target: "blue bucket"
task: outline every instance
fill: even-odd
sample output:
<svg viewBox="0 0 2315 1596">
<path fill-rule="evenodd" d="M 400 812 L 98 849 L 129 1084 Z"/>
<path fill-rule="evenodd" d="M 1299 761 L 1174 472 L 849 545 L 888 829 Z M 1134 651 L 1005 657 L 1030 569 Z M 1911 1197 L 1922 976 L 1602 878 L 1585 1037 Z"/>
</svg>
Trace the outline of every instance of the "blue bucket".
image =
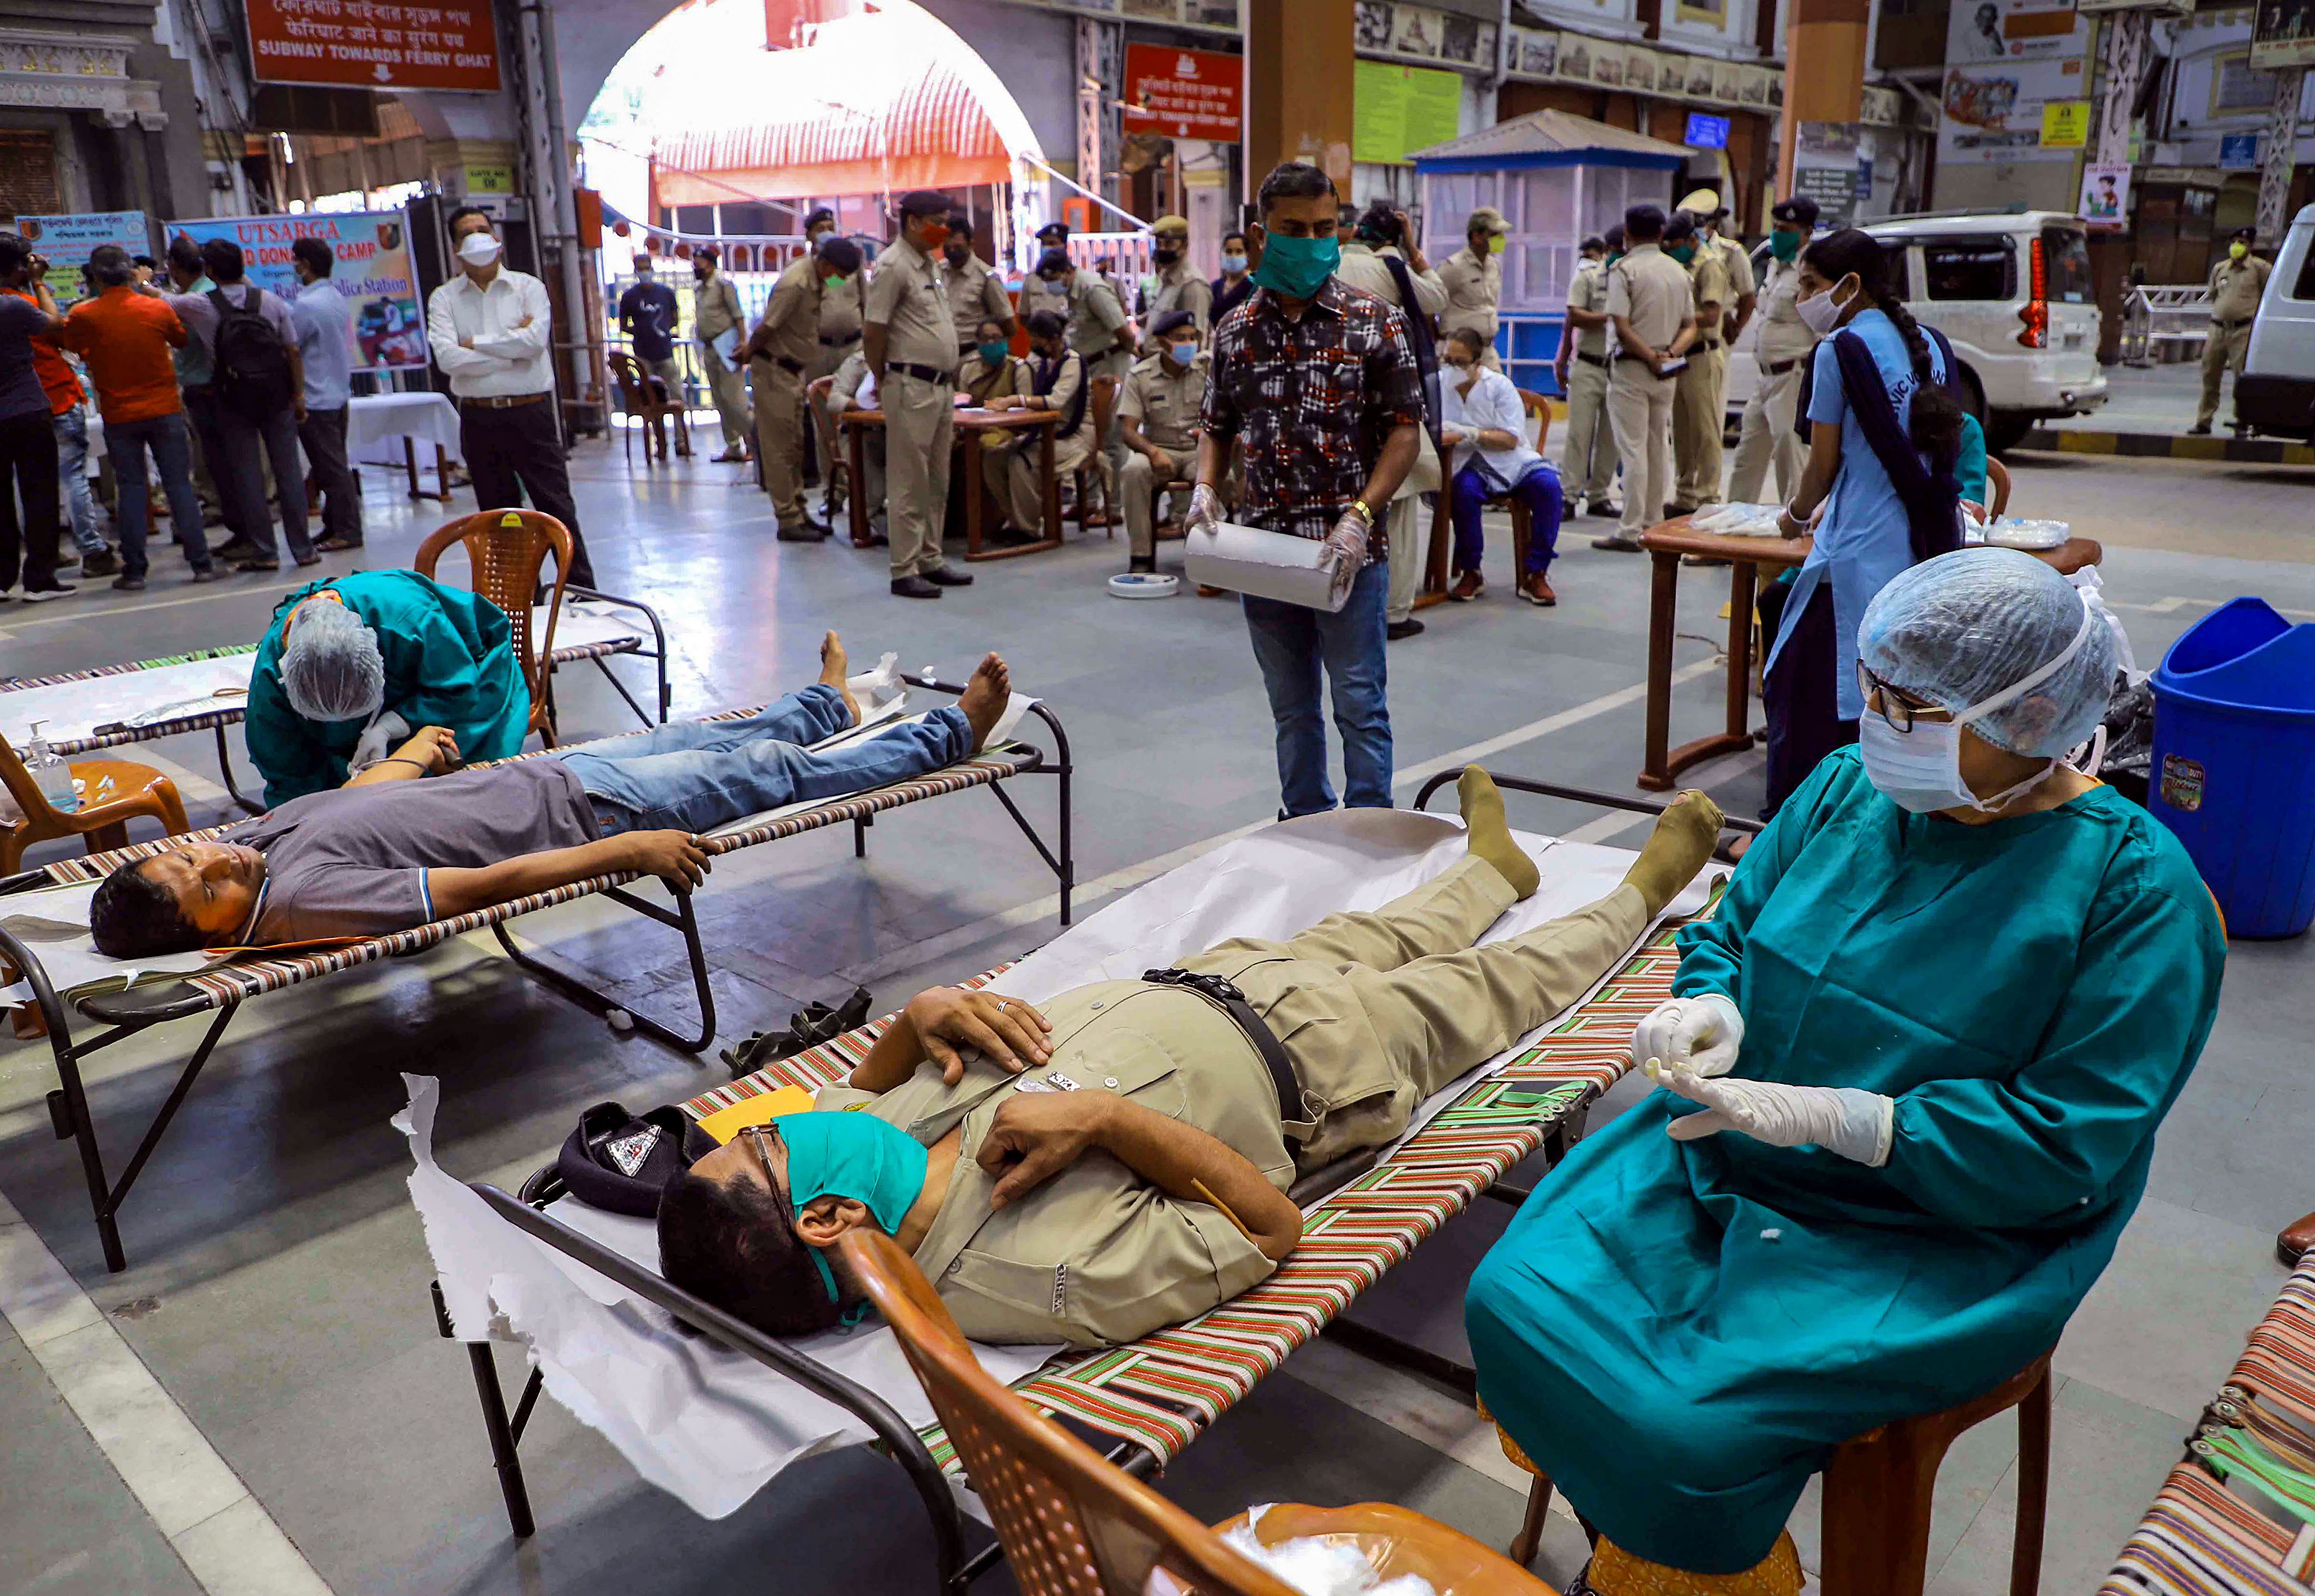
<svg viewBox="0 0 2315 1596">
<path fill-rule="evenodd" d="M 2279 938 L 2302 934 L 2315 919 L 2315 625 L 2293 625 L 2261 598 L 2232 599 L 2180 636 L 2151 678 L 2157 706 L 2148 806 L 2182 840 L 2220 906 L 2231 935 Z"/>
</svg>

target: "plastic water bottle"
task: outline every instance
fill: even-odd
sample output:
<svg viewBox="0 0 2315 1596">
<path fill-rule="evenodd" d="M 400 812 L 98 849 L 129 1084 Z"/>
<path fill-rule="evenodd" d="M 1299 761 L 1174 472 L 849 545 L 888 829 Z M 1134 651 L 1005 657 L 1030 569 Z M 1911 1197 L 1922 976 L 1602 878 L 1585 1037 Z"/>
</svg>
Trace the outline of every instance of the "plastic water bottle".
<svg viewBox="0 0 2315 1596">
<path fill-rule="evenodd" d="M 79 807 L 69 764 L 55 751 L 42 731 L 45 722 L 34 720 L 23 762 L 36 786 L 53 808 L 67 813 Z"/>
</svg>

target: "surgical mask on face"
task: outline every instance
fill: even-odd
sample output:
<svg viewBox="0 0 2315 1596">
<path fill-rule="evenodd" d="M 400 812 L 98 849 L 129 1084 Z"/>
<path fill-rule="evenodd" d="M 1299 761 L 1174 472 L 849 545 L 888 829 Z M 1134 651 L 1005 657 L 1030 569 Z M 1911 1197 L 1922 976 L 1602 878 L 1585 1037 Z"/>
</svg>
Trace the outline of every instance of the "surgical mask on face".
<svg viewBox="0 0 2315 1596">
<path fill-rule="evenodd" d="M 1261 265 L 1254 274 L 1254 280 L 1260 286 L 1295 299 L 1307 299 L 1316 295 L 1340 265 L 1341 249 L 1335 235 L 1310 238 L 1274 235 L 1267 238 Z"/>
<path fill-rule="evenodd" d="M 636 270 L 635 275 L 638 283 L 648 285 L 655 280 L 655 272 L 651 268 L 641 268 Z"/>
<path fill-rule="evenodd" d="M 1503 253 L 1507 245 L 1507 236 L 1503 235 L 1489 235 L 1486 244 L 1486 253 L 1499 254 Z"/>
<path fill-rule="evenodd" d="M 478 230 L 469 233 L 460 243 L 457 252 L 460 259 L 467 264 L 479 267 L 490 264 L 499 257 L 502 247 L 498 240 L 487 232 Z"/>
<path fill-rule="evenodd" d="M 1837 287 L 1796 303 L 1796 312 L 1806 326 L 1819 337 L 1829 335 L 1840 323 L 1843 312 L 1855 295 L 1850 295 L 1850 301 L 1837 298 Z"/>
<path fill-rule="evenodd" d="M 824 1194 L 860 1201 L 885 1233 L 895 1233 L 923 1188 L 928 1166 L 927 1150 L 907 1133 L 868 1113 L 829 1113 L 782 1115 L 770 1122 L 785 1148 L 787 1186 L 792 1207 L 797 1211 Z M 832 1301 L 841 1299 L 835 1280 L 820 1249 L 812 1248 L 815 1264 Z M 864 1302 L 845 1315 L 845 1325 L 856 1324 L 867 1307 Z"/>
<path fill-rule="evenodd" d="M 1780 262 L 1789 262 L 1797 257 L 1801 236 L 1797 230 L 1779 228 L 1772 230 L 1770 241 L 1773 258 Z"/>
<path fill-rule="evenodd" d="M 1169 265 L 1180 260 L 1183 251 L 1181 244 L 1169 241 L 1160 241 L 1152 250 L 1152 259 L 1160 265 Z"/>
<path fill-rule="evenodd" d="M 824 276 L 823 280 L 824 290 L 832 291 L 839 288 L 849 279 L 842 274 L 831 273 Z"/>
<path fill-rule="evenodd" d="M 925 224 L 922 234 L 924 245 L 929 250 L 939 250 L 950 236 L 950 226 L 945 222 Z"/>
<path fill-rule="evenodd" d="M 1883 714 L 1867 705 L 1859 724 L 1860 752 L 1869 782 L 1882 794 L 1909 813 L 1929 813 L 1957 809 L 1992 812 L 2045 782 L 2062 764 L 2053 757 L 2043 771 L 1997 794 L 1981 799 L 1967 785 L 1960 770 L 1961 732 L 1966 724 L 2013 702 L 2059 670 L 2084 647 L 2099 619 L 2086 604 L 2084 619 L 2073 640 L 2057 656 L 2014 685 L 1938 723 L 1914 717 L 1908 731 L 1899 732 Z"/>
<path fill-rule="evenodd" d="M 1224 253 L 1221 258 L 1221 265 L 1224 271 L 1231 273 L 1243 273 L 1246 270 L 1248 258 L 1244 253 Z"/>
<path fill-rule="evenodd" d="M 2248 244 L 2237 240 L 2229 245 L 2229 253 L 2231 258 L 2238 261 L 2246 258 L 2249 252 Z"/>
<path fill-rule="evenodd" d="M 1620 250 L 1614 250 L 1608 253 L 1604 258 L 1603 266 L 1611 267 L 1618 262 L 1624 257 L 1627 252 Z"/>
<path fill-rule="evenodd" d="M 1000 365 L 1007 358 L 1008 345 L 1003 341 L 984 341 L 977 345 L 977 352 L 984 366 L 993 369 Z"/>
<path fill-rule="evenodd" d="M 1199 346 L 1194 342 L 1177 342 L 1169 346 L 1170 358 L 1178 365 L 1187 367 L 1195 360 Z"/>
<path fill-rule="evenodd" d="M 1696 245 L 1691 243 L 1683 243 L 1679 244 L 1665 246 L 1664 253 L 1683 266 L 1692 262 L 1696 254 Z"/>
</svg>

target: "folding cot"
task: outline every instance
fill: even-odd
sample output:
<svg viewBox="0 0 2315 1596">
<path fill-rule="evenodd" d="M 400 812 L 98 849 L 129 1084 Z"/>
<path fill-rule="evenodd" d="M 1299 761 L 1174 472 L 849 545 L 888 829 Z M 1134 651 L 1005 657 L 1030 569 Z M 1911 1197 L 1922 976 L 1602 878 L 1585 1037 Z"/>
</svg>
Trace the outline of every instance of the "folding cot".
<svg viewBox="0 0 2315 1596">
<path fill-rule="evenodd" d="M 682 934 L 700 1015 L 696 1030 L 679 1031 L 642 1014 L 630 1015 L 635 1027 L 682 1051 L 700 1052 L 714 1039 L 715 1015 L 706 959 L 688 893 L 679 893 L 670 910 L 628 891 L 634 874 L 600 876 L 350 945 L 213 963 L 161 985 L 60 993 L 43 966 L 37 939 L 28 941 L 7 925 L 6 895 L 97 881 L 121 866 L 162 853 L 188 839 L 176 837 L 52 864 L 0 882 L 0 959 L 20 971 L 46 1024 L 61 1084 L 47 1099 L 58 1139 L 76 1139 L 108 1268 L 126 1268 L 117 1219 L 121 1203 L 243 1002 L 348 969 L 429 949 L 463 933 L 488 927 L 506 953 L 526 971 L 585 1006 L 604 1013 L 619 1006 L 581 977 L 518 946 L 506 922 L 554 904 L 598 894 Z M 878 813 L 979 786 L 990 790 L 1060 883 L 1061 923 L 1070 920 L 1073 878 L 1070 752 L 1060 721 L 1045 705 L 1031 700 L 1026 706 L 1051 735 L 1051 750 L 1011 739 L 962 761 L 909 780 L 765 816 L 702 838 L 706 852 L 718 856 L 847 821 L 854 826 L 856 856 L 865 857 L 866 832 Z M 108 1175 L 81 1074 L 80 1060 L 159 1024 L 210 1015 L 207 1030 L 116 1182 Z M 999 784 L 1024 774 L 1058 778 L 1058 818 L 1051 847 Z M 73 1010 L 111 1029 L 75 1042 L 70 1020 Z M 958 696 L 964 690 L 926 675 L 908 678 L 909 685 Z M 736 719 L 756 712 L 749 707 L 708 718 Z M 191 834 L 193 838 L 214 838 L 223 827 Z"/>
<path fill-rule="evenodd" d="M 1589 1106 L 1626 1071 L 1636 1022 L 1667 997 L 1678 961 L 1669 923 L 1655 927 L 1603 981 L 1499 1067 L 1481 1076 L 1387 1154 L 1366 1153 L 1305 1178 L 1292 1192 L 1307 1213 L 1299 1248 L 1261 1285 L 1204 1315 L 1121 1348 L 1064 1352 L 1015 1385 L 1037 1409 L 1092 1434 L 1111 1461 L 1141 1476 L 1157 1473 L 1299 1347 L 1323 1332 L 1365 1353 L 1421 1370 L 1476 1398 L 1473 1371 L 1344 1318 L 1353 1299 L 1482 1193 L 1515 1205 L 1530 1194 L 1502 1177 L 1539 1148 L 1555 1164 L 1580 1135 Z M 625 1254 L 543 1211 L 564 1194 L 551 1162 L 513 1195 L 480 1182 L 457 1188 L 430 1163 L 430 1097 L 412 1141 L 421 1162 L 412 1192 L 479 1199 L 492 1215 L 630 1296 L 656 1306 L 846 1414 L 905 1470 L 932 1526 L 942 1588 L 955 1594 L 999 1556 L 995 1547 L 966 1556 L 956 1458 L 937 1425 L 912 1426 L 897 1413 L 898 1388 L 874 1388 L 696 1299 Z M 439 1279 L 434 1301 L 444 1337 L 466 1340 L 494 1464 L 515 1535 L 535 1528 L 518 1446 L 547 1377 L 537 1360 L 510 1414 L 487 1343 L 475 1334 L 492 1299 L 466 1280 L 464 1309 L 448 1303 Z M 865 1054 L 890 1015 L 684 1104 L 696 1119 L 786 1084 L 811 1088 L 844 1077 Z M 1650 813 L 1657 804 L 1497 775 L 1500 787 Z M 472 1222 L 421 1199 L 438 1262 L 459 1245 L 440 1233 Z M 626 1361 L 627 1352 L 581 1333 L 601 1362 Z M 602 1428 L 603 1408 L 581 1392 L 582 1414 Z M 709 1393 L 725 1414 L 737 1405 L 732 1388 Z M 1449 772 L 1421 790 L 1417 809 L 1456 774 Z M 669 1372 L 654 1383 L 688 1386 L 691 1376 Z M 1013 967 L 1001 966 L 968 984 L 985 984 Z M 1756 823 L 1731 820 L 1732 829 L 1757 833 Z M 572 1401 L 568 1370 L 556 1396 Z"/>
</svg>

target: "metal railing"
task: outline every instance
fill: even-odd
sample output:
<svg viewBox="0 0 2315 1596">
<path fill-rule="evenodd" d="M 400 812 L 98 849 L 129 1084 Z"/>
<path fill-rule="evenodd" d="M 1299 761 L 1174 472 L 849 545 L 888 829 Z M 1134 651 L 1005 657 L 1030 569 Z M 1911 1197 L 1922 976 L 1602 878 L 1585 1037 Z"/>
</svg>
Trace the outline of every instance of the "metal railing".
<svg viewBox="0 0 2315 1596">
<path fill-rule="evenodd" d="M 2121 347 L 2122 362 L 2137 368 L 2158 364 L 2156 342 L 2178 343 L 2177 358 L 2190 358 L 2206 339 L 2212 306 L 2207 287 L 2202 284 L 2133 286 L 2124 298 Z"/>
</svg>

